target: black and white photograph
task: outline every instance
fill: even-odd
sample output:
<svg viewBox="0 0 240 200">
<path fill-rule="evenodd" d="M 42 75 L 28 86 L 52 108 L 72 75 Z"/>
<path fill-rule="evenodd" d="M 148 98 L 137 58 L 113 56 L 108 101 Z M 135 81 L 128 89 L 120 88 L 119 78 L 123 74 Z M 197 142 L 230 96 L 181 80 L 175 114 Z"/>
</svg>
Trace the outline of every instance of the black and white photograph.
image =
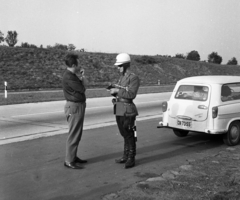
<svg viewBox="0 0 240 200">
<path fill-rule="evenodd" d="M 4 0 L 0 0 L 0 200 L 240 200 L 240 0 L 235 0 Z"/>
</svg>

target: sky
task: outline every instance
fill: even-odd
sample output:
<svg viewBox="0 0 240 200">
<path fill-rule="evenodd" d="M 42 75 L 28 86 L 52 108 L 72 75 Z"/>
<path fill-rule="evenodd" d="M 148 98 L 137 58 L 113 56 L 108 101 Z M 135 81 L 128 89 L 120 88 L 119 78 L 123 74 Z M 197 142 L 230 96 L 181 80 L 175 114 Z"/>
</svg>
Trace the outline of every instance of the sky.
<svg viewBox="0 0 240 200">
<path fill-rule="evenodd" d="M 209 54 L 216 51 L 223 59 L 222 64 L 225 64 L 234 57 L 238 59 L 238 64 L 240 64 L 240 0 L 0 0 L 0 31 L 6 36 L 8 31 L 16 31 L 18 34 L 18 46 L 23 42 L 45 47 L 48 45 L 54 46 L 56 43 L 65 45 L 74 44 L 78 50 L 83 48 L 89 52 L 116 53 L 124 52 L 136 55 L 167 55 L 174 56 L 177 54 L 181 54 L 185 55 L 194 50 L 198 51 L 201 60 L 207 60 Z"/>
</svg>

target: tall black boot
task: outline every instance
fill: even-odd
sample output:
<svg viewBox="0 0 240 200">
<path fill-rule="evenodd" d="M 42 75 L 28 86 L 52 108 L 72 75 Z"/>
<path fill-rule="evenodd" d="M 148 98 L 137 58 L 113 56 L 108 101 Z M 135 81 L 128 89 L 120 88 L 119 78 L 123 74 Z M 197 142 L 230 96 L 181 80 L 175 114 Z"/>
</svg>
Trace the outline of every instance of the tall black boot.
<svg viewBox="0 0 240 200">
<path fill-rule="evenodd" d="M 124 150 L 122 158 L 116 159 L 115 160 L 116 163 L 126 163 L 128 158 L 129 150 L 129 146 L 126 139 L 124 139 Z"/>
<path fill-rule="evenodd" d="M 136 142 L 134 137 L 130 139 L 129 140 L 129 152 L 127 162 L 126 161 L 125 165 L 126 170 L 127 168 L 131 168 L 135 166 L 135 162 L 136 150 Z"/>
</svg>

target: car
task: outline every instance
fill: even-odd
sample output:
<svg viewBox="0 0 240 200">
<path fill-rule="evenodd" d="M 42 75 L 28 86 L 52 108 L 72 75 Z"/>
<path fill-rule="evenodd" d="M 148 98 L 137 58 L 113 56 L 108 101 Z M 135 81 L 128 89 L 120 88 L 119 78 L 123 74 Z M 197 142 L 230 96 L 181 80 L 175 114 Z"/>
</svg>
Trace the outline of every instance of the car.
<svg viewBox="0 0 240 200">
<path fill-rule="evenodd" d="M 160 128 L 170 128 L 179 137 L 183 137 L 187 136 L 189 132 L 197 132 L 209 134 L 222 134 L 224 143 L 229 146 L 234 146 L 238 144 L 240 140 L 240 76 L 216 76 L 212 75 L 210 76 L 197 76 L 185 78 L 178 81 L 175 86 L 169 100 L 162 103 L 163 116 L 157 127 Z"/>
</svg>

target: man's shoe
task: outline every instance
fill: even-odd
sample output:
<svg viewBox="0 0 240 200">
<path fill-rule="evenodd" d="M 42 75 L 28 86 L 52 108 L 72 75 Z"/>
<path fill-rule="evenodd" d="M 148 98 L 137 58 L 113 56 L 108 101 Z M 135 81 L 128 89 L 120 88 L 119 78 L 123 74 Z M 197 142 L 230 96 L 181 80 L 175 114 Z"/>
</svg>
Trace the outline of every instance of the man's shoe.
<svg viewBox="0 0 240 200">
<path fill-rule="evenodd" d="M 82 163 L 80 164 L 84 163 L 87 163 L 87 160 L 83 160 L 77 157 L 76 156 L 75 163 Z"/>
<path fill-rule="evenodd" d="M 74 162 L 68 163 L 69 162 L 64 162 L 64 166 L 68 168 L 75 169 L 83 169 L 83 167 L 79 166 L 80 165 L 76 165 L 78 164 Z"/>
</svg>

